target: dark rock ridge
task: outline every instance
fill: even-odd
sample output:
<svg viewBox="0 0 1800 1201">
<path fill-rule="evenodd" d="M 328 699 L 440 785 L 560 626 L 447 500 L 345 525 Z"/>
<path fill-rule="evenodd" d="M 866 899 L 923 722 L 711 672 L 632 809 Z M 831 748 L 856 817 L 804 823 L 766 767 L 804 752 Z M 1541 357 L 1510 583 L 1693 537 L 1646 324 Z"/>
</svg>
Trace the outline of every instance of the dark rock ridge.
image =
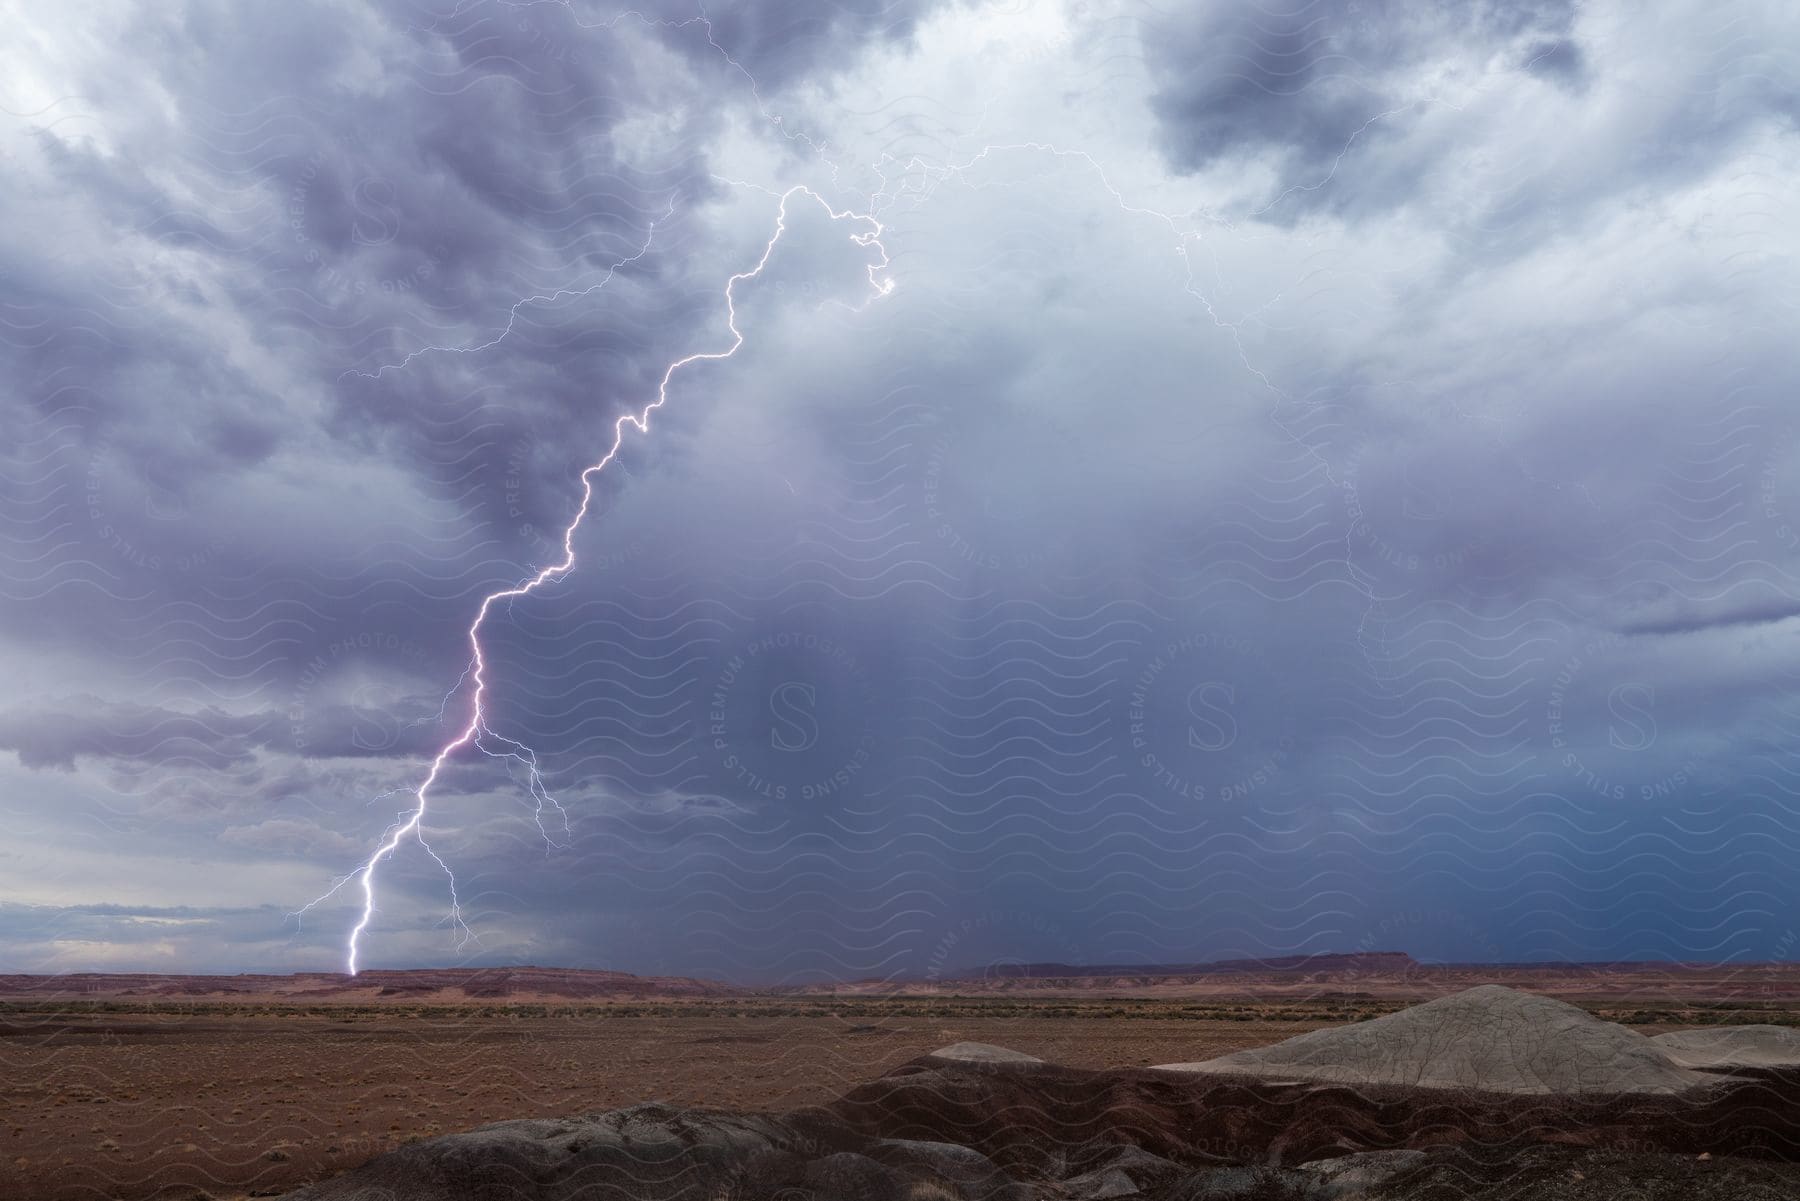
<svg viewBox="0 0 1800 1201">
<path fill-rule="evenodd" d="M 779 1117 L 644 1105 L 580 1118 L 502 1123 L 404 1148 L 337 1178 L 288 1195 L 288 1201 L 1037 1201 L 1050 1198 L 1089 1201 L 1126 1197 L 1188 1201 L 1267 1198 L 1320 1201 L 1354 1198 L 1420 1161 L 1418 1152 L 1339 1157 L 1293 1168 L 1258 1166 L 1193 1166 L 1122 1144 L 1103 1142 L 1063 1149 L 1048 1170 L 1006 1170 L 977 1150 L 952 1142 L 877 1137 L 856 1131 L 824 1111 L 804 1111 Z"/>
<path fill-rule="evenodd" d="M 830 1108 L 854 1129 L 896 1138 L 956 1141 L 981 1151 L 1003 1167 L 1030 1175 L 1052 1172 L 1061 1148 L 1097 1142 L 1127 1144 L 1180 1163 L 1298 1163 L 1345 1154 L 1466 1144 L 1493 1147 L 1546 1143 L 1646 1152 L 1731 1154 L 1800 1161 L 1800 1108 L 1794 1087 L 1762 1078 L 1719 1077 L 1706 1086 L 1670 1094 L 1522 1094 L 1390 1085 L 1372 1086 L 1132 1069 L 1093 1071 L 1048 1064 L 1018 1066 L 924 1057 L 850 1091 Z"/>
<path fill-rule="evenodd" d="M 1187 1150 L 1164 1154 L 1121 1140 L 1133 1123 L 1111 1123 L 1106 1135 L 1059 1144 L 1028 1128 L 995 1141 L 990 1124 L 975 1141 L 997 1142 L 996 1155 L 961 1141 L 876 1135 L 829 1111 L 811 1110 L 776 1116 L 646 1105 L 557 1121 L 508 1122 L 408 1146 L 334 1179 L 289 1194 L 286 1201 L 1095 1201 L 1129 1197 L 1144 1201 L 1620 1201 L 1789 1201 L 1800 1196 L 1800 1167 L 1778 1162 L 1658 1152 L 1628 1145 L 1604 1148 L 1514 1139 L 1483 1140 L 1481 1131 L 1446 1125 L 1433 1131 L 1429 1148 L 1338 1153 L 1293 1160 L 1302 1144 L 1227 1147 L 1200 1136 Z"/>
<path fill-rule="evenodd" d="M 1030 1201 L 1032 1195 L 980 1153 L 959 1145 L 866 1136 L 819 1111 L 782 1116 L 744 1115 L 652 1104 L 578 1118 L 507 1122 L 402 1148 L 343 1176 L 289 1195 L 289 1201 L 610 1201 L 850 1201 Z"/>
</svg>

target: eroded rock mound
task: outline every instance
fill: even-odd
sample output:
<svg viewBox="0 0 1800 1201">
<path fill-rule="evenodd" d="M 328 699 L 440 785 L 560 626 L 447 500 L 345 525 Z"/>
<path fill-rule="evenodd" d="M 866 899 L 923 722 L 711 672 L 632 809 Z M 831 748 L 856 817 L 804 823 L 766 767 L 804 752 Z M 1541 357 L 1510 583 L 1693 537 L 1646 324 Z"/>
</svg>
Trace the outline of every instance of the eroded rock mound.
<svg viewBox="0 0 1800 1201">
<path fill-rule="evenodd" d="M 1630 1095 L 1682 1093 L 1708 1085 L 1714 1078 L 1678 1063 L 1667 1050 L 1641 1034 L 1554 999 L 1489 984 L 1365 1022 L 1314 1031 L 1269 1047 L 1243 1051 L 1199 1063 L 1165 1065 L 1159 1070 L 1248 1077 L 1273 1081 L 1321 1081 L 1352 1086 L 1388 1086 L 1531 1095 Z"/>
</svg>

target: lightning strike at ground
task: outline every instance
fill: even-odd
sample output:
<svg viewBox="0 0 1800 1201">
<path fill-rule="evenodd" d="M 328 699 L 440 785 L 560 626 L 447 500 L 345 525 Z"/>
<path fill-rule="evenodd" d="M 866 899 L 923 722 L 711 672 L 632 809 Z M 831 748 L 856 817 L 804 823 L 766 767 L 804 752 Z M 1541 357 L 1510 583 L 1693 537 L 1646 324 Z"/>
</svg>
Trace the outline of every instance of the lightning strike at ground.
<svg viewBox="0 0 1800 1201">
<path fill-rule="evenodd" d="M 668 364 L 654 398 L 640 410 L 616 418 L 613 441 L 603 456 L 581 473 L 582 500 L 562 535 L 563 558 L 514 586 L 486 595 L 467 630 L 471 658 L 458 687 L 468 683 L 468 717 L 458 732 L 438 750 L 414 795 L 415 803 L 389 830 L 366 861 L 306 908 L 310 909 L 354 880 L 360 884 L 363 902 L 361 915 L 347 938 L 346 973 L 357 975 L 361 940 L 376 913 L 376 879 L 378 866 L 408 840 L 417 841 L 451 878 L 452 918 L 464 930 L 450 866 L 425 842 L 423 830 L 432 789 L 455 754 L 471 747 L 491 756 L 511 759 L 525 766 L 540 828 L 545 808 L 555 808 L 563 817 L 566 831 L 566 815 L 542 782 L 535 753 L 522 744 L 492 733 L 484 706 L 488 667 L 481 639 L 482 628 L 496 602 L 513 601 L 570 572 L 577 565 L 573 539 L 591 509 L 595 478 L 620 454 L 628 425 L 647 434 L 650 414 L 666 404 L 675 373 L 692 364 L 730 359 L 746 341 L 737 326 L 736 287 L 762 274 L 787 228 L 789 204 L 798 195 L 816 202 L 833 221 L 848 220 L 867 225 L 867 231 L 850 235 L 856 245 L 875 249 L 879 258 L 867 268 L 873 301 L 893 291 L 893 280 L 882 277 L 890 262 L 880 239 L 882 225 L 872 214 L 835 210 L 820 194 L 801 184 L 780 194 L 774 231 L 753 267 L 729 277 L 723 291 L 732 343 L 724 350 L 696 352 Z"/>
<path fill-rule="evenodd" d="M 1132 203 L 1090 153 L 1039 140 L 988 144 L 964 162 L 936 164 L 915 155 L 905 162 L 885 154 L 871 166 L 881 183 L 862 212 L 836 210 L 817 192 L 800 184 L 783 192 L 716 175 L 715 180 L 778 197 L 776 228 L 755 266 L 728 279 L 724 291 L 733 344 L 723 351 L 695 353 L 668 365 L 654 399 L 638 412 L 617 418 L 613 443 L 604 456 L 582 473 L 582 499 L 563 536 L 563 558 L 524 582 L 485 597 L 469 629 L 471 661 L 445 699 L 445 707 L 471 681 L 468 723 L 438 751 L 416 793 L 416 805 L 390 829 L 370 858 L 299 912 L 306 912 L 353 881 L 361 882 L 364 909 L 347 942 L 347 971 L 356 975 L 360 942 L 375 913 L 375 869 L 409 837 L 418 842 L 449 876 L 452 902 L 451 919 L 469 940 L 475 936 L 463 920 L 450 867 L 424 840 L 423 829 L 429 795 L 451 757 L 469 746 L 491 757 L 507 759 L 524 767 L 540 833 L 555 844 L 543 821 L 546 810 L 555 810 L 565 834 L 569 817 L 543 782 L 535 753 L 525 745 L 495 734 L 485 723 L 486 664 L 479 634 L 495 601 L 512 601 L 569 572 L 575 565 L 573 538 L 592 505 L 592 479 L 620 453 L 628 422 L 646 434 L 649 414 L 664 405 L 673 374 L 692 363 L 731 358 L 745 341 L 736 325 L 735 286 L 761 274 L 785 230 L 790 199 L 801 194 L 814 201 L 833 219 L 865 222 L 871 230 L 851 237 L 858 245 L 875 247 L 881 257 L 868 269 L 875 300 L 893 290 L 894 281 L 880 277 L 888 265 L 879 216 L 888 206 L 904 198 L 922 204 L 943 183 L 953 178 L 967 180 L 973 170 L 999 152 L 1018 151 L 1080 161 L 1097 175 L 1103 188 L 1125 215 L 1152 218 L 1167 228 L 1187 272 L 1186 291 L 1200 301 L 1214 326 L 1227 333 L 1245 370 L 1278 398 L 1286 395 L 1249 357 L 1239 324 L 1226 319 L 1198 286 L 1190 251 L 1203 235 L 1180 215 Z M 612 29 L 627 21 L 679 30 L 697 25 L 725 63 L 747 80 L 759 114 L 789 141 L 804 143 L 838 181 L 840 168 L 811 137 L 789 128 L 783 118 L 770 110 L 754 76 L 716 40 L 711 19 L 706 14 L 680 19 L 657 18 L 631 9 L 596 25 L 576 20 L 583 29 Z M 472 354 L 496 345 L 511 332 L 521 306 L 594 293 L 650 251 L 658 222 L 652 222 L 638 251 L 614 263 L 600 282 L 586 289 L 529 297 L 514 303 L 502 332 L 482 345 L 461 347 L 426 346 L 364 375 L 376 378 L 430 352 Z M 1276 427 L 1317 461 L 1330 478 L 1330 466 L 1272 414 Z M 1349 138 L 1337 161 L 1367 128 L 1394 113 L 1377 113 Z M 888 173 L 898 166 L 902 182 L 896 191 Z M 1326 178 L 1302 190 L 1320 187 L 1338 170 L 1335 162 Z M 534 0 L 571 9 L 568 0 Z M 903 182 L 915 172 L 922 178 L 920 187 Z M 674 214 L 673 199 L 663 219 Z M 1205 219 L 1231 226 L 1209 214 Z"/>
</svg>

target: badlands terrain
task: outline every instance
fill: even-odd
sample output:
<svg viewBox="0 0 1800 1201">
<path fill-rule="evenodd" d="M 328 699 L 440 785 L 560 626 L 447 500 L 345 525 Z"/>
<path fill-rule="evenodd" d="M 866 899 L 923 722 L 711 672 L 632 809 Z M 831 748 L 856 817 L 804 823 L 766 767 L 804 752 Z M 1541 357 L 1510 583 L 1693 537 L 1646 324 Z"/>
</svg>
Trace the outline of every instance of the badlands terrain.
<svg viewBox="0 0 1800 1201">
<path fill-rule="evenodd" d="M 1226 964 L 1115 968 L 1019 965 L 941 980 L 746 991 L 711 982 L 541 969 L 244 977 L 73 976 L 0 980 L 0 1198 L 230 1198 L 294 1194 L 296 1201 L 428 1198 L 717 1198 L 839 1201 L 1049 1197 L 1800 1198 L 1800 969 L 1757 965 L 1418 965 L 1403 955 L 1368 954 Z"/>
</svg>

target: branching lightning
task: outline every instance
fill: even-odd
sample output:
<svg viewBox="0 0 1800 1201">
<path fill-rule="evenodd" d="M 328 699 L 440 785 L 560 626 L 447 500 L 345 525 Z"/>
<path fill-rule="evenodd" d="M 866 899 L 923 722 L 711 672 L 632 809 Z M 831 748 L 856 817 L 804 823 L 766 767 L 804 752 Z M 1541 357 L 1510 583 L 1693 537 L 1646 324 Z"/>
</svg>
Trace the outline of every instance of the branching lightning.
<svg viewBox="0 0 1800 1201">
<path fill-rule="evenodd" d="M 613 263 L 598 282 L 584 289 L 563 289 L 522 298 L 511 305 L 506 323 L 500 332 L 486 342 L 471 346 L 444 346 L 430 345 L 413 350 L 397 363 L 382 364 L 373 371 L 345 372 L 369 379 L 381 379 L 387 372 L 403 370 L 419 357 L 433 353 L 476 354 L 493 347 L 505 339 L 513 331 L 520 310 L 527 305 L 586 297 L 606 287 L 620 270 L 639 261 L 651 250 L 659 220 L 648 224 L 644 241 L 634 253 Z M 675 212 L 675 200 L 671 198 L 668 208 L 660 220 L 665 220 Z"/>
<path fill-rule="evenodd" d="M 410 791 L 416 802 L 390 828 L 367 860 L 300 911 L 310 910 L 355 880 L 363 892 L 362 912 L 347 941 L 347 971 L 357 974 L 360 943 L 376 912 L 376 869 L 406 841 L 415 840 L 450 878 L 451 919 L 470 941 L 476 937 L 462 918 L 453 870 L 423 838 L 431 791 L 452 759 L 468 747 L 523 767 L 539 830 L 554 844 L 543 818 L 552 809 L 566 834 L 569 818 L 543 781 L 534 750 L 495 733 L 486 722 L 486 660 L 480 633 L 495 603 L 513 601 L 570 572 L 577 565 L 573 541 L 593 502 L 593 479 L 620 454 L 628 424 L 647 434 L 649 415 L 666 403 L 671 380 L 684 366 L 731 358 L 745 341 L 736 323 L 735 286 L 762 274 L 786 229 L 790 201 L 800 194 L 819 204 L 832 220 L 854 220 L 868 229 L 851 237 L 857 245 L 874 248 L 879 258 L 867 269 L 874 300 L 893 290 L 880 216 L 901 198 L 923 204 L 939 185 L 953 179 L 967 183 L 974 170 L 999 152 L 1016 151 L 1079 161 L 1097 175 L 1103 188 L 1124 214 L 1154 219 L 1168 229 L 1187 274 L 1186 292 L 1200 301 L 1214 326 L 1229 335 L 1243 369 L 1278 399 L 1287 396 L 1250 358 L 1239 322 L 1228 320 L 1199 286 L 1191 253 L 1203 234 L 1188 223 L 1195 213 L 1176 214 L 1133 203 L 1112 180 L 1101 162 L 1085 151 L 1038 140 L 988 144 L 964 162 L 935 164 L 917 155 L 903 161 L 889 154 L 870 165 L 881 183 L 862 211 L 836 211 L 819 192 L 800 184 L 781 193 L 737 180 L 724 181 L 779 197 L 775 228 L 754 266 L 728 278 L 723 290 L 732 342 L 725 350 L 694 353 L 669 364 L 650 403 L 615 420 L 613 441 L 604 455 L 581 473 L 581 502 L 563 534 L 563 558 L 518 584 L 484 597 L 467 631 L 471 656 L 467 667 L 445 697 L 441 718 L 460 692 L 468 696 L 468 717 L 457 733 L 437 751 L 419 787 Z M 667 29 L 700 28 L 710 48 L 747 81 L 759 115 L 789 142 L 804 144 L 838 182 L 841 171 L 820 142 L 793 127 L 771 110 L 753 74 L 716 39 L 712 21 L 702 5 L 696 17 L 658 18 L 634 8 L 595 24 L 574 19 L 584 29 L 614 29 L 627 21 Z M 527 297 L 515 303 L 500 334 L 476 347 L 426 346 L 364 375 L 377 378 L 431 352 L 471 354 L 490 348 L 511 333 L 520 309 L 526 305 L 591 294 L 648 253 L 658 224 L 653 221 L 639 250 L 611 266 L 604 279 L 588 289 Z M 1377 113 L 1351 134 L 1322 180 L 1289 188 L 1251 215 L 1263 214 L 1293 193 L 1317 190 L 1330 182 L 1355 141 L 1373 125 L 1405 109 Z M 1326 460 L 1272 413 L 1277 429 L 1333 476 Z M 569 0 L 524 0 L 511 6 L 555 5 L 575 11 Z M 1355 583 L 1375 598 L 1353 563 L 1347 544 L 1345 557 Z M 898 169 L 898 187 L 888 172 Z M 903 182 L 916 173 L 921 183 Z"/>
<path fill-rule="evenodd" d="M 524 767 L 541 832 L 546 810 L 555 809 L 567 831 L 567 815 L 543 782 L 535 752 L 520 742 L 498 735 L 489 726 L 485 707 L 488 665 L 480 633 L 496 603 L 514 601 L 569 573 L 576 566 L 575 537 L 592 506 L 595 479 L 621 452 L 628 425 L 647 434 L 649 415 L 667 403 L 671 381 L 679 370 L 697 363 L 730 359 L 746 341 L 737 324 L 736 287 L 763 272 L 787 228 L 789 203 L 799 194 L 817 203 L 833 221 L 851 220 L 868 228 L 850 236 L 856 245 L 874 249 L 878 258 L 867 268 L 873 301 L 891 292 L 895 284 L 884 276 L 890 258 L 879 239 L 884 227 L 872 214 L 835 210 L 820 194 L 800 184 L 780 194 L 774 230 L 753 267 L 729 277 L 723 289 L 731 345 L 723 350 L 697 352 L 671 362 L 663 373 L 654 398 L 636 412 L 616 418 L 612 443 L 603 456 L 581 473 L 581 503 L 562 533 L 563 558 L 514 586 L 486 595 L 467 630 L 471 660 L 450 696 L 467 686 L 468 714 L 458 732 L 437 751 L 420 785 L 412 792 L 415 804 L 393 824 L 365 862 L 306 907 L 317 905 L 354 880 L 360 883 L 363 903 L 360 917 L 347 938 L 346 971 L 356 975 L 361 941 L 376 912 L 376 869 L 406 841 L 416 841 L 451 877 L 452 917 L 465 932 L 451 869 L 423 838 L 431 792 L 449 763 L 460 752 L 471 747 L 491 756 L 508 759 Z"/>
</svg>

